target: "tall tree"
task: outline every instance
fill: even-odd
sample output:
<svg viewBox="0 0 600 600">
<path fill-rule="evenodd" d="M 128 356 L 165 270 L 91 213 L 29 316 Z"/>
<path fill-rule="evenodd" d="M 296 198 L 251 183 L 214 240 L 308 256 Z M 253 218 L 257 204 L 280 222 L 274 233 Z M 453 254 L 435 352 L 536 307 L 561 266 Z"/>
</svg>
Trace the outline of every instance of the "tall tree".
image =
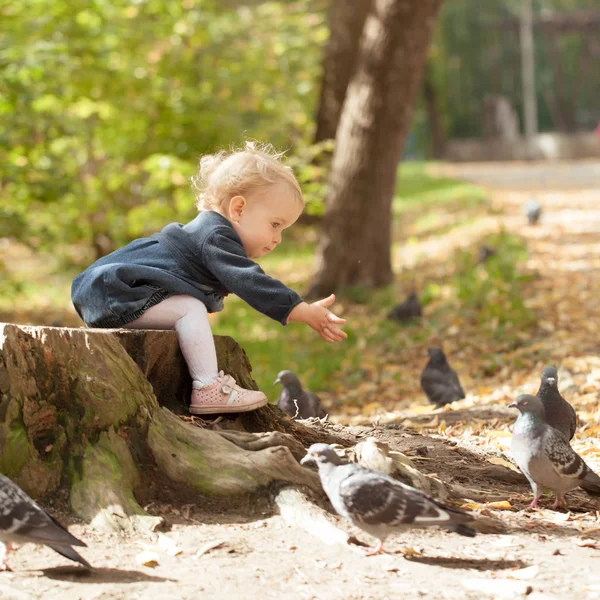
<svg viewBox="0 0 600 600">
<path fill-rule="evenodd" d="M 367 15 L 372 5 L 372 0 L 333 0 L 329 13 L 329 26 L 330 32 L 323 59 L 320 99 L 316 119 L 315 143 L 328 139 L 334 139 L 339 122 L 342 107 L 350 79 L 355 70 L 361 34 Z"/>
<path fill-rule="evenodd" d="M 309 296 L 327 295 L 343 286 L 359 284 L 375 287 L 390 283 L 393 277 L 390 254 L 392 217 L 391 204 L 396 182 L 396 172 L 408 130 L 427 52 L 441 0 L 375 0 L 373 9 L 368 16 L 362 33 L 356 69 L 349 84 L 337 133 L 326 205 L 326 213 L 318 246 L 314 273 Z"/>
</svg>

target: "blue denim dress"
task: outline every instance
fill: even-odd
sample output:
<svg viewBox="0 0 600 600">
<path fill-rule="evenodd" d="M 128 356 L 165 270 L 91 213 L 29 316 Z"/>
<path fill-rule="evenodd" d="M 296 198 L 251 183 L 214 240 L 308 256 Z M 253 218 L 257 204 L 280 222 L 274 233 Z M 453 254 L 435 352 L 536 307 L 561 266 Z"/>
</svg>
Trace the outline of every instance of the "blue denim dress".
<svg viewBox="0 0 600 600">
<path fill-rule="evenodd" d="M 203 302 L 209 312 L 217 312 L 223 309 L 223 298 L 230 293 L 235 293 L 257 310 L 285 325 L 290 312 L 303 298 L 279 281 L 266 275 L 257 263 L 248 258 L 239 237 L 227 219 L 214 211 L 205 211 L 186 225 L 176 223 L 168 225 L 159 233 L 147 238 L 138 239 L 95 262 L 75 278 L 72 285 L 72 301 L 80 317 L 89 327 L 112 328 L 121 327 L 137 319 L 149 308 L 173 295 L 189 295 Z"/>
</svg>

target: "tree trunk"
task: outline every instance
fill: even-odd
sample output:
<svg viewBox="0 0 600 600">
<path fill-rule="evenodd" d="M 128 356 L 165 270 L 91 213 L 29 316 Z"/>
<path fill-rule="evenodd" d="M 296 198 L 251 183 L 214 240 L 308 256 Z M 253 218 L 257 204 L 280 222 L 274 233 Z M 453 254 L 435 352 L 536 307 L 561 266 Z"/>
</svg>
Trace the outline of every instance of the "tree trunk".
<svg viewBox="0 0 600 600">
<path fill-rule="evenodd" d="M 186 422 L 158 403 L 156 394 L 164 394 L 168 405 L 181 413 L 189 395 L 190 378 L 180 353 L 175 332 L 155 331 L 74 329 L 0 324 L 0 470 L 35 498 L 66 489 L 73 512 L 100 529 L 133 530 L 153 528 L 162 520 L 145 512 L 136 499 L 157 481 L 164 483 L 158 490 L 180 485 L 202 494 L 231 495 L 252 492 L 276 480 L 320 490 L 316 474 L 300 466 L 297 461 L 303 454 L 305 445 L 320 441 L 333 441 L 329 433 L 294 422 L 273 405 L 239 416 L 226 417 L 219 423 L 186 416 Z M 231 338 L 216 338 L 219 365 L 244 385 L 256 388 L 245 353 Z"/>
<path fill-rule="evenodd" d="M 324 55 L 320 98 L 316 120 L 315 143 L 328 139 L 334 139 L 339 122 L 340 116 L 348 85 L 356 66 L 360 37 L 367 15 L 372 4 L 372 0 L 333 0 L 329 14 L 329 25 L 330 33 Z"/>
<path fill-rule="evenodd" d="M 391 283 L 393 277 L 390 257 L 391 235 L 391 203 L 396 183 L 396 172 L 408 130 L 426 56 L 441 0 L 376 0 L 363 29 L 356 69 L 349 86 L 337 134 L 326 202 L 326 213 L 317 251 L 315 270 L 309 296 L 325 296 L 343 286 L 353 285 L 380 286 Z"/>
</svg>

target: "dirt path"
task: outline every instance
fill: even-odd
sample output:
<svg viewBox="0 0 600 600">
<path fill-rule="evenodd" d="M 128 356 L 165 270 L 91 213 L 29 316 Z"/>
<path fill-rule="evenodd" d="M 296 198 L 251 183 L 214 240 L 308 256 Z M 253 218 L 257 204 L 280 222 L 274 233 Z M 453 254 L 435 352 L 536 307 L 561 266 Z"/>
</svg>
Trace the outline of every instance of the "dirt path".
<svg viewBox="0 0 600 600">
<path fill-rule="evenodd" d="M 477 491 L 481 497 L 469 499 L 468 505 L 475 513 L 498 518 L 504 525 L 503 531 L 478 535 L 472 540 L 440 531 L 410 532 L 389 540 L 389 550 L 405 552 L 366 558 L 357 546 L 325 546 L 312 535 L 287 525 L 280 516 L 273 516 L 270 503 L 252 498 L 219 514 L 204 509 L 202 500 L 187 506 L 153 504 L 149 511 L 163 515 L 173 527 L 165 535 L 182 551 L 174 557 L 156 535 L 131 538 L 99 534 L 77 523 L 70 529 L 90 546 L 81 553 L 98 568 L 91 574 L 65 564 L 65 560 L 48 549 L 27 545 L 11 556 L 12 572 L 0 574 L 0 599 L 175 599 L 209 598 L 380 599 L 396 597 L 415 598 L 516 598 L 527 595 L 537 600 L 557 598 L 600 598 L 600 501 L 576 490 L 569 495 L 572 511 L 525 511 L 530 491 L 526 484 L 504 481 L 490 475 L 490 465 L 506 460 L 511 416 L 489 412 L 519 391 L 534 391 L 538 382 L 539 354 L 561 366 L 561 388 L 577 408 L 582 424 L 574 446 L 600 472 L 600 445 L 596 441 L 600 426 L 600 245 L 600 197 L 596 166 L 588 167 L 584 176 L 565 165 L 552 169 L 534 167 L 528 180 L 526 167 L 516 169 L 510 186 L 510 168 L 494 165 L 479 169 L 470 165 L 452 168 L 454 172 L 503 189 L 494 192 L 494 202 L 502 207 L 503 216 L 480 220 L 471 235 L 477 235 L 495 219 L 528 239 L 529 267 L 541 274 L 529 286 L 528 305 L 539 313 L 538 335 L 518 351 L 523 354 L 523 367 L 512 372 L 501 368 L 471 397 L 441 415 L 423 414 L 427 407 L 395 415 L 396 425 L 351 429 L 353 436 L 376 435 L 412 457 L 421 470 Z M 545 208 L 541 225 L 524 228 L 520 205 L 533 192 Z M 429 252 L 447 253 L 447 248 L 465 241 L 466 233 L 454 230 L 430 243 Z M 139 565 L 135 557 L 147 548 L 157 553 L 158 564 L 153 567 Z M 580 179 L 596 189 L 576 189 L 572 184 Z M 470 355 L 467 347 L 460 359 L 467 369 Z M 561 186 L 560 170 L 569 185 Z"/>
</svg>

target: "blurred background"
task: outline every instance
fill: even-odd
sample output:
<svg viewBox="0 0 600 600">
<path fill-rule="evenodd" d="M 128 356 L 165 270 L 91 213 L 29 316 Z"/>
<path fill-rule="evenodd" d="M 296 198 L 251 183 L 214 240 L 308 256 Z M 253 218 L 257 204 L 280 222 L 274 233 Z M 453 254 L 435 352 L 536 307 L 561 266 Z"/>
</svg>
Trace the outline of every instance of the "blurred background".
<svg viewBox="0 0 600 600">
<path fill-rule="evenodd" d="M 0 316 L 3 321 L 41 325 L 82 326 L 70 303 L 70 281 L 97 258 L 134 239 L 155 232 L 171 221 L 187 222 L 196 216 L 190 181 L 203 154 L 253 138 L 283 148 L 301 183 L 307 202 L 307 214 L 276 253 L 263 259 L 265 269 L 299 291 L 323 289 L 323 263 L 329 260 L 322 235 L 335 238 L 327 211 L 336 204 L 328 185 L 340 151 L 335 142 L 353 135 L 348 97 L 356 93 L 356 72 L 366 73 L 364 25 L 375 11 L 371 1 L 309 0 L 270 2 L 231 0 L 140 0 L 52 1 L 15 0 L 0 7 Z M 334 351 L 301 325 L 283 329 L 236 299 L 229 299 L 224 312 L 214 317 L 214 333 L 233 335 L 248 352 L 258 384 L 273 398 L 278 393 L 271 385 L 279 369 L 294 368 L 310 388 L 323 392 L 331 405 L 343 401 L 349 410 L 364 414 L 397 405 L 399 396 L 418 394 L 418 382 L 403 383 L 397 365 L 414 357 L 423 364 L 425 344 L 443 338 L 475 380 L 492 375 L 507 365 L 523 368 L 523 356 L 498 357 L 499 349 L 514 351 L 544 336 L 543 323 L 557 323 L 534 309 L 544 304 L 535 285 L 535 266 L 526 235 L 519 231 L 526 221 L 519 208 L 532 193 L 546 208 L 584 181 L 588 196 L 597 185 L 600 154 L 600 11 L 597 0 L 431 0 L 422 3 L 421 14 L 386 24 L 397 38 L 413 40 L 415 51 L 390 63 L 406 80 L 396 96 L 386 95 L 387 120 L 398 118 L 388 161 L 380 147 L 378 160 L 397 169 L 394 188 L 381 202 L 393 222 L 390 239 L 382 241 L 391 267 L 379 279 L 347 278 L 332 287 L 340 296 L 339 312 L 348 318 L 349 341 Z M 417 289 L 427 319 L 402 326 L 385 319 L 388 309 Z M 475 261 L 483 242 L 501 250 L 485 269 Z M 553 344 L 538 347 L 536 361 L 553 357 L 558 350 Z M 364 190 L 351 202 L 371 202 Z M 368 145 L 351 145 L 354 152 L 367 151 Z M 380 71 L 380 81 L 394 79 Z"/>
</svg>

